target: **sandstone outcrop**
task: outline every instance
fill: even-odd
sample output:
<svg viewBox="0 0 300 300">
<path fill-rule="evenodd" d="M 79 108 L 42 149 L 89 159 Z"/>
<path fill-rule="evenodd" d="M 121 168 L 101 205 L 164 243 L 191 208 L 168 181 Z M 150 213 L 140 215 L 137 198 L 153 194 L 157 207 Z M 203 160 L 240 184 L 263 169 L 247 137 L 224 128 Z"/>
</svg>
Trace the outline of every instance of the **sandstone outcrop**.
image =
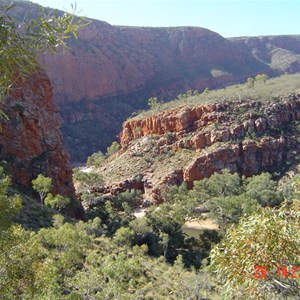
<svg viewBox="0 0 300 300">
<path fill-rule="evenodd" d="M 133 140 L 151 134 L 165 136 L 164 144 L 173 144 L 174 149 L 182 147 L 183 137 L 189 133 L 189 138 L 185 140 L 185 148 L 200 149 L 210 146 L 217 142 L 225 142 L 245 137 L 247 134 L 251 135 L 261 135 L 272 130 L 286 125 L 295 120 L 300 120 L 300 94 L 296 95 L 291 95 L 282 103 L 274 103 L 262 104 L 258 101 L 252 101 L 243 103 L 237 102 L 228 102 L 204 105 L 190 108 L 185 106 L 162 112 L 152 116 L 142 119 L 132 119 L 125 122 L 123 126 L 123 130 L 120 137 L 122 147 L 124 148 Z M 243 116 L 244 122 L 235 122 L 232 112 L 242 109 L 249 109 L 261 106 L 265 107 L 254 113 L 247 113 Z"/>
<path fill-rule="evenodd" d="M 194 181 L 209 177 L 215 172 L 219 172 L 223 169 L 227 169 L 231 172 L 236 172 L 247 177 L 265 172 L 270 172 L 274 174 L 282 174 L 297 157 L 300 147 L 297 136 L 300 122 L 300 92 L 270 102 L 246 101 L 226 102 L 189 107 L 185 106 L 166 111 L 144 118 L 133 118 L 124 123 L 121 138 L 122 148 L 118 155 L 112 162 L 115 167 L 119 165 L 121 160 L 125 166 L 113 169 L 107 164 L 103 173 L 105 176 L 110 172 L 118 173 L 121 180 L 118 184 L 115 176 L 114 180 L 119 192 L 131 181 L 126 179 L 133 175 L 126 169 L 131 169 L 139 172 L 142 186 L 136 187 L 145 193 L 145 198 L 157 203 L 163 201 L 160 189 L 168 185 L 178 185 L 185 181 L 190 188 Z M 129 184 L 126 188 L 134 188 Z"/>
<path fill-rule="evenodd" d="M 31 180 L 37 177 L 38 173 L 52 178 L 53 182 L 53 187 L 52 192 L 55 194 L 59 193 L 66 196 L 75 196 L 74 187 L 72 181 L 72 171 L 70 166 L 69 157 L 64 148 L 63 141 L 60 131 L 61 123 L 55 106 L 52 99 L 52 87 L 49 78 L 44 74 L 35 74 L 26 82 L 20 83 L 2 103 L 0 108 L 9 117 L 9 121 L 1 117 L 0 124 L 1 131 L 0 138 L 0 159 L 8 162 L 13 182 L 19 186 L 27 189 L 31 187 Z M 82 218 L 83 216 L 80 203 L 76 206 L 78 207 L 70 209 L 69 214 L 72 216 Z"/>
<path fill-rule="evenodd" d="M 233 173 L 238 173 L 247 177 L 259 174 L 263 172 L 274 172 L 280 169 L 286 157 L 286 150 L 287 143 L 284 137 L 278 138 L 266 138 L 259 142 L 249 140 L 233 146 L 227 146 L 221 147 L 209 153 L 196 158 L 184 171 L 183 181 L 187 183 L 189 187 L 192 187 L 194 181 L 209 177 L 215 172 L 219 172 L 223 169 L 227 169 Z"/>
</svg>

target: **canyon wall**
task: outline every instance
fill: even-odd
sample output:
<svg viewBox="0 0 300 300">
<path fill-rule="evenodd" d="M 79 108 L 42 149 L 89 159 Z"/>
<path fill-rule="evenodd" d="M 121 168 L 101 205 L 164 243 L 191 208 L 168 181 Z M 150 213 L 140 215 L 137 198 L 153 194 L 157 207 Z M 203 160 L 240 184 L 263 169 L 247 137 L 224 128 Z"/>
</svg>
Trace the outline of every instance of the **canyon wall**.
<svg viewBox="0 0 300 300">
<path fill-rule="evenodd" d="M 207 29 L 191 27 L 157 28 L 114 26 L 102 21 L 92 20 L 92 23 L 79 31 L 79 40 L 71 39 L 68 44 L 70 49 L 54 56 L 46 55 L 41 57 L 41 62 L 45 65 L 54 88 L 54 100 L 57 105 L 63 121 L 62 132 L 73 162 L 84 162 L 87 156 L 100 149 L 104 152 L 120 131 L 123 122 L 133 112 L 147 107 L 147 99 L 154 96 L 166 101 L 191 89 L 201 91 L 207 87 L 211 89 L 243 81 L 260 73 L 265 73 L 271 76 L 289 72 L 300 72 L 300 36 L 243 37 L 227 39 Z M 22 2 L 10 11 L 23 19 L 25 10 L 29 18 L 38 14 L 40 6 L 29 2 Z"/>
<path fill-rule="evenodd" d="M 231 38 L 230 41 L 244 52 L 249 54 L 256 59 L 261 62 L 269 66 L 272 70 L 277 70 L 282 73 L 286 72 L 290 73 L 294 73 L 299 72 L 300 68 L 300 36 L 298 35 L 295 36 L 291 35 L 287 35 L 283 36 L 271 36 L 249 37 Z"/>
<path fill-rule="evenodd" d="M 179 94 L 191 89 L 196 89 L 201 91 L 207 87 L 213 88 L 243 81 L 248 77 L 259 73 L 278 74 L 267 65 L 252 57 L 250 53 L 245 52 L 233 43 L 218 34 L 207 29 L 190 27 L 166 28 L 145 28 L 113 26 L 103 22 L 94 20 L 91 24 L 80 31 L 79 39 L 70 41 L 70 50 L 66 51 L 55 56 L 43 56 L 41 62 L 45 65 L 54 87 L 54 99 L 59 108 L 63 121 L 63 133 L 73 161 L 82 161 L 90 154 L 100 149 L 104 152 L 120 131 L 122 123 L 133 112 L 147 107 L 147 99 L 152 96 L 167 100 L 174 98 Z"/>
<path fill-rule="evenodd" d="M 214 32 L 203 28 L 186 27 L 170 28 L 145 28 L 112 26 L 104 22 L 94 20 L 92 24 L 80 31 L 79 39 L 70 43 L 71 50 L 54 57 L 47 56 L 43 59 L 50 77 L 54 83 L 54 98 L 59 107 L 63 122 L 63 132 L 73 161 L 82 161 L 87 155 L 100 149 L 104 151 L 121 129 L 121 124 L 132 112 L 146 107 L 148 98 L 152 96 L 167 100 L 174 98 L 179 94 L 191 89 L 201 91 L 207 87 L 214 88 L 245 81 L 249 77 L 253 77 L 260 72 L 273 76 L 287 72 L 298 72 L 300 68 L 300 39 L 296 36 L 258 37 L 226 39 Z"/>
<path fill-rule="evenodd" d="M 60 130 L 61 124 L 56 107 L 53 102 L 52 95 L 52 87 L 49 78 L 44 74 L 35 74 L 26 82 L 22 82 L 17 85 L 10 94 L 1 104 L 0 109 L 8 116 L 8 120 L 2 117 L 0 120 L 0 159 L 8 162 L 10 174 L 12 175 L 13 182 L 21 188 L 30 189 L 32 179 L 36 178 L 38 174 L 42 174 L 53 179 L 53 184 L 52 193 L 74 197 L 75 193 L 72 178 L 72 171 L 70 166 L 69 157 L 64 148 L 63 141 Z M 76 207 L 71 208 L 68 213 L 72 216 L 82 218 L 83 216 L 81 206 L 78 202 Z"/>
<path fill-rule="evenodd" d="M 133 118 L 124 123 L 121 138 L 122 150 L 111 164 L 116 165 L 121 160 L 135 171 L 131 173 L 125 170 L 114 170 L 115 173 L 119 172 L 121 178 L 123 172 L 127 172 L 127 179 L 115 184 L 108 191 L 119 191 L 125 188 L 129 189 L 136 183 L 133 174 L 138 171 L 143 183 L 142 190 L 156 202 L 161 201 L 160 189 L 167 185 L 179 184 L 184 182 L 191 188 L 195 180 L 200 180 L 224 169 L 249 177 L 264 172 L 269 172 L 276 176 L 282 175 L 294 163 L 299 159 L 300 144 L 298 139 L 300 119 L 300 93 L 295 93 L 266 102 L 255 100 L 217 103 L 190 107 L 184 106 L 141 118 Z M 111 172 L 110 163 L 105 166 L 104 174 Z"/>
</svg>

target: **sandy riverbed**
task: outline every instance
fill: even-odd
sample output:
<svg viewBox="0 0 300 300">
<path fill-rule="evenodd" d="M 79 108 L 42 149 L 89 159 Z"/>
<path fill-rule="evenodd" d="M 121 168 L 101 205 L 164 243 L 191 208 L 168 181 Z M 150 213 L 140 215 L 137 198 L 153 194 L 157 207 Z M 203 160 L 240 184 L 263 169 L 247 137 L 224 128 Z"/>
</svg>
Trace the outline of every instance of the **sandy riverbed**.
<svg viewBox="0 0 300 300">
<path fill-rule="evenodd" d="M 191 220 L 185 223 L 183 227 L 188 228 L 203 230 L 203 229 L 214 230 L 219 230 L 219 226 L 214 221 L 210 219 L 205 219 L 207 220 Z M 134 210 L 134 215 L 136 218 L 140 218 L 144 216 L 145 214 L 146 209 L 142 208 L 138 208 Z"/>
<path fill-rule="evenodd" d="M 184 226 L 186 228 L 201 229 L 218 230 L 220 229 L 218 225 L 214 221 L 210 219 L 205 219 L 207 220 L 191 220 L 185 223 Z"/>
</svg>

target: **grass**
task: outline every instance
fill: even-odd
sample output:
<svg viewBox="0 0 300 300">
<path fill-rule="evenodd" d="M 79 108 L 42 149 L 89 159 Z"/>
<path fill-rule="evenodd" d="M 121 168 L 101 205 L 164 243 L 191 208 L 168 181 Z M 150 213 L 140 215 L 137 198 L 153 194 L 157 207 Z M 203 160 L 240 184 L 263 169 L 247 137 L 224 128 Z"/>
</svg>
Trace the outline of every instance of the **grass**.
<svg viewBox="0 0 300 300">
<path fill-rule="evenodd" d="M 203 104 L 208 104 L 229 101 L 247 101 L 251 100 L 270 101 L 277 98 L 286 96 L 287 93 L 300 92 L 300 72 L 295 74 L 286 74 L 276 78 L 268 79 L 265 83 L 262 81 L 255 81 L 254 88 L 249 88 L 246 83 L 244 84 L 239 84 L 215 90 L 206 91 L 197 95 L 189 95 L 189 93 L 185 94 L 174 100 L 166 103 L 161 104 L 154 110 L 143 111 L 132 119 L 140 119 L 168 110 L 177 108 L 181 106 L 186 106 L 191 107 Z"/>
</svg>

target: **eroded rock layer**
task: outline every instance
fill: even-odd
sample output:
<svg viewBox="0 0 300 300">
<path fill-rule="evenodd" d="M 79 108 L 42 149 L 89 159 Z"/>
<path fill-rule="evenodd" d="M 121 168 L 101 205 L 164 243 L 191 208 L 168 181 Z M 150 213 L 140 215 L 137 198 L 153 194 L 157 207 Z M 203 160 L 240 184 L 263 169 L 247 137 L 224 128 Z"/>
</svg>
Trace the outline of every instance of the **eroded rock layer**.
<svg viewBox="0 0 300 300">
<path fill-rule="evenodd" d="M 108 188 L 113 192 L 131 188 L 136 181 L 134 174 L 139 174 L 140 181 L 144 184 L 141 189 L 156 201 L 160 201 L 159 190 L 166 185 L 179 184 L 185 181 L 191 188 L 194 181 L 209 177 L 215 172 L 219 172 L 223 169 L 227 169 L 231 172 L 236 172 L 241 175 L 250 176 L 266 172 L 270 172 L 277 175 L 281 174 L 296 160 L 300 149 L 298 140 L 300 117 L 300 92 L 283 98 L 274 99 L 270 102 L 254 101 L 239 101 L 218 103 L 191 107 L 186 106 L 162 112 L 148 117 L 131 119 L 124 123 L 121 137 L 122 149 L 112 161 L 106 165 L 103 174 L 109 176 L 109 171 L 119 175 L 120 181 L 114 176 L 115 183 Z"/>
</svg>

